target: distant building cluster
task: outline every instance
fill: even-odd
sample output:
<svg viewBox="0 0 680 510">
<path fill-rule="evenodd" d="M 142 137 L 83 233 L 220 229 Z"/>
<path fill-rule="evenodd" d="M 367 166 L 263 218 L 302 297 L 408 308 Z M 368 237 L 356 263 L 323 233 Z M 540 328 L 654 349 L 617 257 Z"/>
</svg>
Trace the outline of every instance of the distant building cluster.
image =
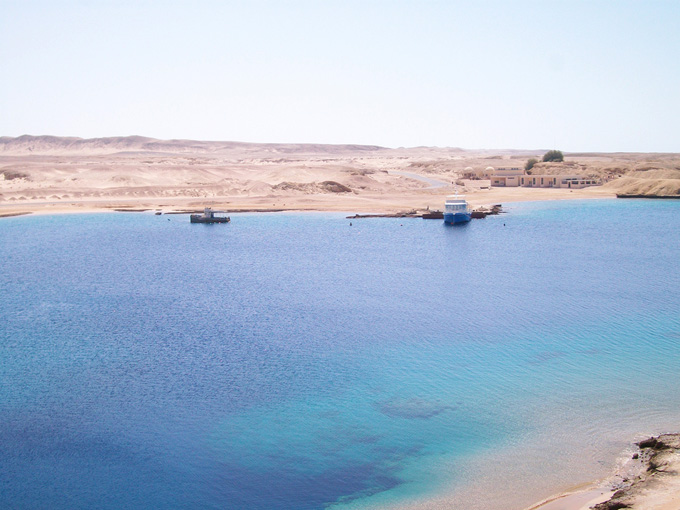
<svg viewBox="0 0 680 510">
<path fill-rule="evenodd" d="M 553 188 L 566 188 L 577 189 L 602 184 L 598 179 L 574 175 L 528 175 L 523 168 L 517 167 L 488 167 L 484 170 L 475 170 L 468 166 L 463 173 L 463 178 L 474 179 L 488 179 L 491 186 L 502 187 L 530 187 Z"/>
</svg>

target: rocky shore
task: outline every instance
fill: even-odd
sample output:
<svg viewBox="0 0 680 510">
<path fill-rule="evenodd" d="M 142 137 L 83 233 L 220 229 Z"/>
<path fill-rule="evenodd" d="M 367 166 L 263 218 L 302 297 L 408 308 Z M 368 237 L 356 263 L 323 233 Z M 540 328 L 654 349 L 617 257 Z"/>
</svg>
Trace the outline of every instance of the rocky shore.
<svg viewBox="0 0 680 510">
<path fill-rule="evenodd" d="M 623 194 L 619 193 L 615 195 L 618 198 L 632 198 L 655 199 L 680 199 L 680 195 L 676 194 L 666 194 L 662 195 L 654 194 Z"/>
<path fill-rule="evenodd" d="M 630 479 L 624 478 L 618 488 L 608 501 L 593 506 L 592 510 L 616 510 L 629 508 L 634 509 L 676 510 L 680 508 L 680 434 L 665 434 L 636 443 L 641 451 L 634 454 L 632 460 L 639 463 L 639 474 Z"/>
<path fill-rule="evenodd" d="M 550 498 L 526 509 L 528 510 L 617 510 L 624 509 L 647 510 L 680 510 L 680 434 L 664 434 L 635 443 L 638 449 L 609 480 L 594 483 Z"/>
</svg>

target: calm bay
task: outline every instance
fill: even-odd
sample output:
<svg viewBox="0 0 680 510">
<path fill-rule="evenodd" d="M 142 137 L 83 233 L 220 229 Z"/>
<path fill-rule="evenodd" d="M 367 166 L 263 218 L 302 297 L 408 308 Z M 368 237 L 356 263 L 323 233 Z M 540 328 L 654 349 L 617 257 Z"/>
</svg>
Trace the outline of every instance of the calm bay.
<svg viewBox="0 0 680 510">
<path fill-rule="evenodd" d="M 348 219 L 336 213 L 235 214 L 228 225 L 191 225 L 186 216 L 121 213 L 19 217 L 0 220 L 0 505 L 4 508 L 207 508 L 301 510 L 423 505 L 444 499 L 458 509 L 520 509 L 562 488 L 609 475 L 621 464 L 633 439 L 680 428 L 680 201 L 591 200 L 583 201 L 509 204 L 508 213 L 452 228 L 432 219 Z"/>
</svg>

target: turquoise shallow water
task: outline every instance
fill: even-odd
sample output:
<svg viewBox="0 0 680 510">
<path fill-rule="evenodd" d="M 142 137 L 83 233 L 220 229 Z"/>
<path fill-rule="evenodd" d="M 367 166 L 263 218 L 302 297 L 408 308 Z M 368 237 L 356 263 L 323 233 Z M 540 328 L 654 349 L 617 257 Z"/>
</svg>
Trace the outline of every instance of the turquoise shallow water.
<svg viewBox="0 0 680 510">
<path fill-rule="evenodd" d="M 0 503 L 5 508 L 187 508 L 300 509 L 368 507 L 427 498 L 471 484 L 472 468 L 519 448 L 528 448 L 537 467 L 557 455 L 565 462 L 550 483 L 572 480 L 571 460 L 585 461 L 587 474 L 612 468 L 613 454 L 636 434 L 659 432 L 678 424 L 680 351 L 680 203 L 606 200 L 511 205 L 507 214 L 456 227 L 415 219 L 347 220 L 336 214 L 280 214 L 234 215 L 230 225 L 191 225 L 185 216 L 115 214 L 9 218 L 0 222 L 0 252 L 3 262 L 0 303 Z M 589 457 L 585 452 L 605 437 L 617 438 Z M 541 479 L 540 471 L 528 465 L 521 475 Z M 481 508 L 504 507 L 491 497 Z M 516 468 L 502 463 L 494 469 L 511 473 Z M 539 436 L 547 448 L 530 447 Z M 532 494 L 529 481 L 516 490 Z"/>
</svg>

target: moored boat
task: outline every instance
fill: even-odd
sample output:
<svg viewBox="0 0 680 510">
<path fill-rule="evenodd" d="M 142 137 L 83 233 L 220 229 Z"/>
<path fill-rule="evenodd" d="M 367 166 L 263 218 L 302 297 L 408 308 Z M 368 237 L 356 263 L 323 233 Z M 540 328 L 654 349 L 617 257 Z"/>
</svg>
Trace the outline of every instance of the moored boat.
<svg viewBox="0 0 680 510">
<path fill-rule="evenodd" d="M 445 208 L 443 216 L 445 223 L 450 225 L 469 222 L 471 219 L 471 211 L 468 203 L 464 198 L 457 196 L 447 197 L 445 204 Z"/>
<path fill-rule="evenodd" d="M 206 207 L 203 214 L 190 214 L 190 223 L 226 223 L 230 222 L 230 217 L 226 216 L 215 216 L 216 213 L 222 213 L 222 211 L 214 211 L 210 208 Z"/>
</svg>

